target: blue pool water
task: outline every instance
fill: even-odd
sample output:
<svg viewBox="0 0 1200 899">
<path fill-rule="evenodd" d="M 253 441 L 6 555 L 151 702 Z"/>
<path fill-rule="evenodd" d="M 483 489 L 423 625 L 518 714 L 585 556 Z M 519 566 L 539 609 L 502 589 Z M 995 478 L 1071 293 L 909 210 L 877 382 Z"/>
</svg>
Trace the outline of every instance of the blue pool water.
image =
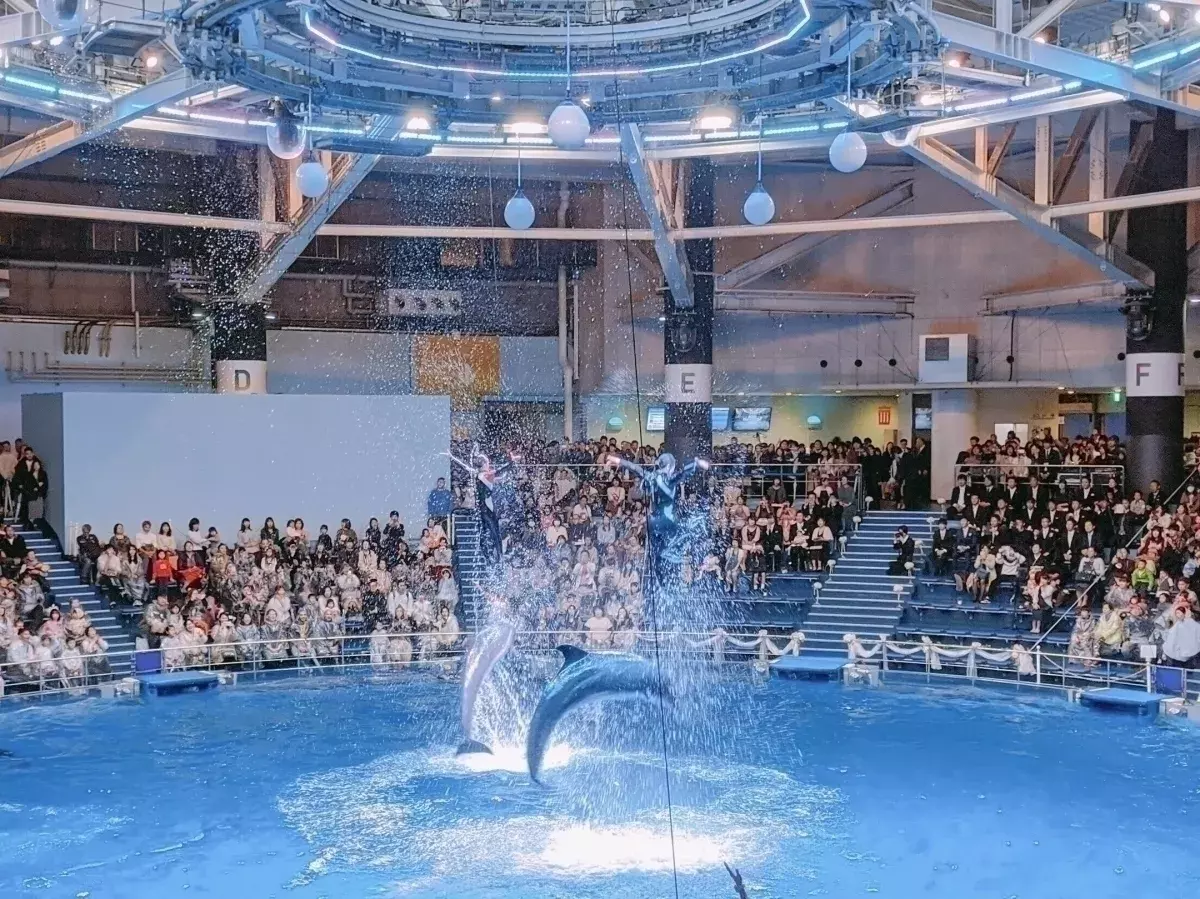
<svg viewBox="0 0 1200 899">
<path fill-rule="evenodd" d="M 0 711 L 0 744 L 15 754 L 0 762 L 0 897 L 361 897 L 671 897 L 670 848 L 655 731 L 638 725 L 643 708 L 614 728 L 604 705 L 581 715 L 569 742 L 552 750 L 546 790 L 529 784 L 516 749 L 470 767 L 452 757 L 458 690 L 454 684 L 321 679 L 143 701 L 87 701 Z M 1200 736 L 1187 724 L 1100 713 L 1061 700 L 953 687 L 866 689 L 779 681 L 734 684 L 723 695 L 721 757 L 685 752 L 673 760 L 675 849 L 682 897 L 734 897 L 722 860 L 741 867 L 753 897 L 854 896 L 1020 899 L 1191 896 L 1200 877 L 1200 798 L 1195 763 Z"/>
</svg>

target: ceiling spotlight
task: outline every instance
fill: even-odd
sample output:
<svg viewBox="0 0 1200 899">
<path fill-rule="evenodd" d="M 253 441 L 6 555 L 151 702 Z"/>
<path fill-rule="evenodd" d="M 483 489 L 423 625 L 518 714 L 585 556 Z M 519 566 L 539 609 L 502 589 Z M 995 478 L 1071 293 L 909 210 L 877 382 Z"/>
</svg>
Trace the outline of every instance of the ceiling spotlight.
<svg viewBox="0 0 1200 899">
<path fill-rule="evenodd" d="M 55 35 L 49 39 L 49 45 L 52 47 L 56 47 L 62 44 L 65 38 L 61 35 Z"/>
<path fill-rule="evenodd" d="M 503 95 L 499 93 L 494 93 L 490 99 L 492 103 L 499 103 L 503 101 Z"/>
<path fill-rule="evenodd" d="M 1147 3 L 1147 9 L 1152 12 L 1159 12 L 1162 8 L 1159 3 Z"/>
<path fill-rule="evenodd" d="M 50 27 L 55 30 L 66 30 L 75 28 L 86 19 L 90 10 L 90 0 L 37 0 L 36 5 L 38 12 Z"/>
<path fill-rule="evenodd" d="M 714 104 L 702 108 L 695 120 L 695 127 L 701 131 L 721 131 L 730 129 L 739 118 L 739 111 L 734 107 L 728 104 Z"/>
<path fill-rule="evenodd" d="M 303 121 L 290 112 L 285 103 L 279 102 L 276 108 L 273 122 L 267 129 L 266 141 L 271 152 L 280 159 L 289 160 L 297 158 L 304 152 L 306 144 L 306 131 Z"/>
<path fill-rule="evenodd" d="M 939 91 L 923 91 L 919 93 L 917 101 L 919 106 L 934 106 L 940 104 L 945 96 Z"/>
<path fill-rule="evenodd" d="M 1169 24 L 1171 21 L 1171 14 L 1168 10 L 1164 9 L 1160 9 L 1158 12 L 1158 17 L 1161 23 L 1165 24 Z"/>
<path fill-rule="evenodd" d="M 943 58 L 947 66 L 953 68 L 960 68 L 966 65 L 968 57 L 966 53 L 960 50 L 953 50 L 947 52 Z"/>
<path fill-rule="evenodd" d="M 1197 9 L 1193 16 L 1195 22 L 1200 24 L 1200 9 Z"/>
<path fill-rule="evenodd" d="M 144 64 L 147 69 L 156 69 L 160 64 L 160 58 L 154 54 L 150 54 L 145 59 Z"/>
<path fill-rule="evenodd" d="M 412 132 L 428 132 L 432 130 L 435 122 L 435 116 L 427 110 L 422 109 L 418 109 L 410 112 L 405 122 L 405 130 Z"/>
<path fill-rule="evenodd" d="M 277 314 L 273 311 L 266 311 L 264 314 L 264 319 L 267 321 L 275 321 L 277 318 Z"/>
<path fill-rule="evenodd" d="M 547 133 L 548 128 L 542 116 L 535 109 L 523 108 L 517 110 L 504 126 L 506 132 L 513 135 L 542 135 Z"/>
</svg>

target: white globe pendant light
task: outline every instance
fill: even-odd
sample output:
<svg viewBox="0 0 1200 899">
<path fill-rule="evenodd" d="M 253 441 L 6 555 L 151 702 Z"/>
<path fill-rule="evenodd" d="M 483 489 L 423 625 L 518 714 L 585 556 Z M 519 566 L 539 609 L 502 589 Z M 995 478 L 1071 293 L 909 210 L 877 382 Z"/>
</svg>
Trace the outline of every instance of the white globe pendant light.
<svg viewBox="0 0 1200 899">
<path fill-rule="evenodd" d="M 271 125 L 267 127 L 267 144 L 271 152 L 280 159 L 288 160 L 298 158 L 306 149 L 306 131 L 303 121 L 291 113 L 285 106 L 281 104 Z"/>
<path fill-rule="evenodd" d="M 554 109 L 547 122 L 549 136 L 556 146 L 562 149 L 580 149 L 584 147 L 587 138 L 590 134 L 590 122 L 585 111 L 571 100 L 565 100 Z"/>
<path fill-rule="evenodd" d="M 47 23 L 54 29 L 69 29 L 74 28 L 82 24 L 86 18 L 90 8 L 89 0 L 37 0 L 36 6 L 38 12 Z"/>
<path fill-rule="evenodd" d="M 760 180 L 746 199 L 743 208 L 743 213 L 747 222 L 752 225 L 765 225 L 773 219 L 775 214 L 775 204 L 772 198 Z"/>
<path fill-rule="evenodd" d="M 835 169 L 843 173 L 852 173 L 862 168 L 866 161 L 868 153 L 866 144 L 861 135 L 855 132 L 845 132 L 836 136 L 831 144 L 829 152 L 830 162 Z"/>
<path fill-rule="evenodd" d="M 328 189 L 330 182 L 329 173 L 319 161 L 314 159 L 305 162 L 298 166 L 295 173 L 296 182 L 301 194 L 307 198 L 316 198 L 324 195 Z"/>
<path fill-rule="evenodd" d="M 533 204 L 524 193 L 522 189 L 522 182 L 520 148 L 518 143 L 517 148 L 517 187 L 515 193 L 507 202 L 504 211 L 504 219 L 509 228 L 516 230 L 527 230 L 533 226 L 536 214 Z"/>
<path fill-rule="evenodd" d="M 533 204 L 519 187 L 506 204 L 504 211 L 504 218 L 507 225 L 514 230 L 526 230 L 532 227 L 535 219 L 535 210 Z"/>
<path fill-rule="evenodd" d="M 775 214 L 775 202 L 763 184 L 762 177 L 762 119 L 760 118 L 758 155 L 757 160 L 757 180 L 754 188 L 745 200 L 743 208 L 743 214 L 747 222 L 753 225 L 764 225 L 771 221 Z"/>
</svg>

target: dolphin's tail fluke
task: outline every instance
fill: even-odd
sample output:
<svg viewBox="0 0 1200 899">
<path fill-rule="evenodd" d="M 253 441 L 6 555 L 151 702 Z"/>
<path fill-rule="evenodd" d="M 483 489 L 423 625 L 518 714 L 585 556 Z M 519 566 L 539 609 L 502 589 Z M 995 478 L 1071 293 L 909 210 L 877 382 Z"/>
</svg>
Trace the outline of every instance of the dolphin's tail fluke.
<svg viewBox="0 0 1200 899">
<path fill-rule="evenodd" d="M 485 744 L 471 739 L 467 739 L 460 743 L 456 751 L 456 756 L 465 754 L 478 753 L 492 754 L 492 750 Z"/>
</svg>

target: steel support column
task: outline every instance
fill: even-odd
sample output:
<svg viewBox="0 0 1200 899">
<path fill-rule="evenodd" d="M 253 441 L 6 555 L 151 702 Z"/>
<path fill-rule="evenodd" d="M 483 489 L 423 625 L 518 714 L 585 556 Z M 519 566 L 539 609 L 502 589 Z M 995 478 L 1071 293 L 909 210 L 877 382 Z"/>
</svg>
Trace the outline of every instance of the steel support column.
<svg viewBox="0 0 1200 899">
<path fill-rule="evenodd" d="M 1130 489 L 1148 490 L 1154 480 L 1169 494 L 1183 480 L 1184 376 L 1184 339 L 1183 322 L 1187 277 L 1186 206 L 1175 204 L 1132 209 L 1128 212 L 1127 244 L 1129 252 L 1155 271 L 1155 288 L 1149 302 L 1149 334 L 1136 340 L 1131 317 L 1126 346 L 1126 417 L 1128 436 L 1126 483 Z M 1178 190 L 1186 186 L 1188 131 L 1177 130 L 1174 113 L 1159 109 L 1153 127 L 1153 134 L 1142 170 L 1142 183 L 1152 191 Z"/>
<path fill-rule="evenodd" d="M 696 457 L 710 459 L 712 447 L 711 413 L 712 341 L 714 298 L 714 240 L 709 238 L 686 241 L 685 246 L 687 261 L 693 274 L 692 303 L 685 308 L 668 297 L 665 306 L 664 341 L 666 420 L 665 446 L 681 464 Z M 714 220 L 714 169 L 710 160 L 696 159 L 689 164 L 684 221 L 688 227 L 711 227 Z"/>
</svg>

